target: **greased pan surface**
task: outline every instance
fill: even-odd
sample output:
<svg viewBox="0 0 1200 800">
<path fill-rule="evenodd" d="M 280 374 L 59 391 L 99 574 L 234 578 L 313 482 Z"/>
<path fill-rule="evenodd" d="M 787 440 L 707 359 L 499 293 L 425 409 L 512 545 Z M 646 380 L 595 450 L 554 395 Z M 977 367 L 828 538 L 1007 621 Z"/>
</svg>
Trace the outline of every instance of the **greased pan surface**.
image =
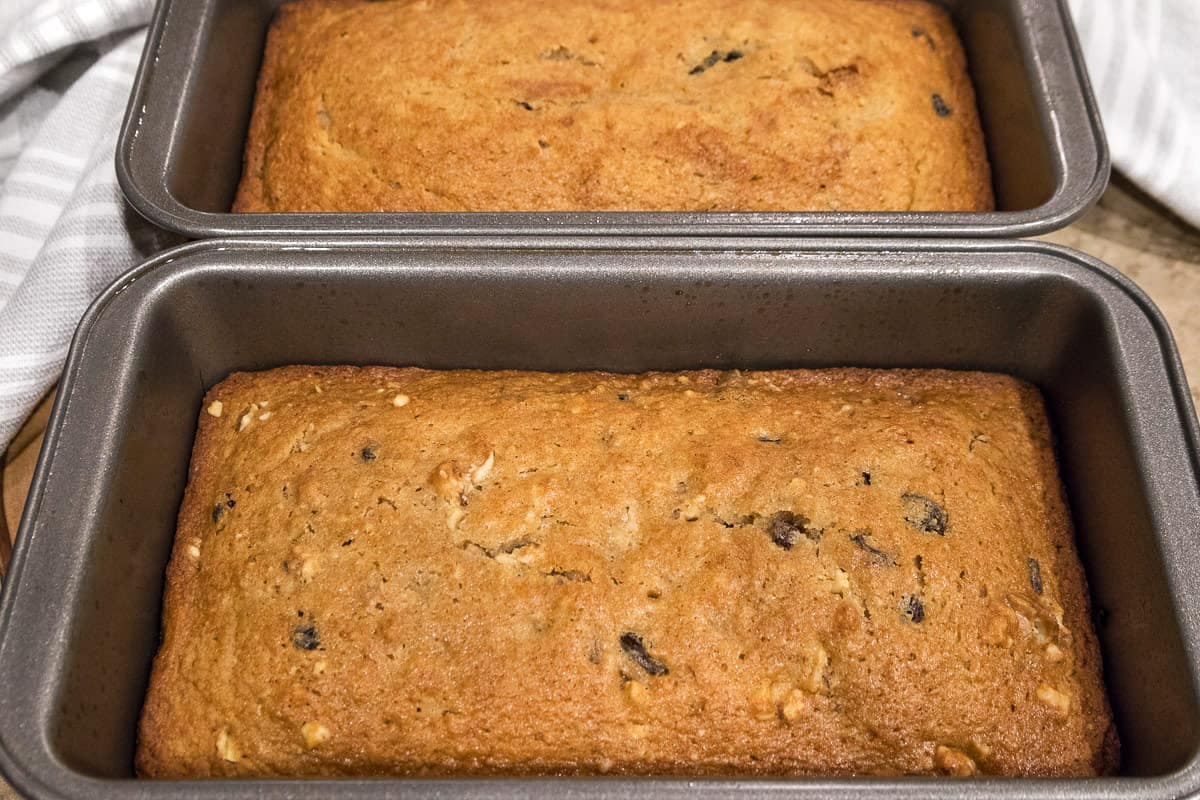
<svg viewBox="0 0 1200 800">
<path fill-rule="evenodd" d="M 1195 531 L 1200 528 L 1196 419 L 1169 331 L 1142 293 L 1110 269 L 1072 251 L 1034 243 L 793 242 L 771 242 L 765 252 L 738 251 L 736 242 L 687 243 L 691 249 L 646 250 L 644 242 L 617 240 L 609 251 L 549 250 L 542 241 L 521 249 L 469 250 L 434 240 L 401 248 L 383 243 L 307 245 L 250 241 L 197 243 L 164 254 L 120 279 L 88 312 L 73 345 L 0 609 L 0 767 L 19 790 L 45 797 L 100 798 L 419 796 L 736 797 L 772 792 L 778 796 L 1178 797 L 1200 789 L 1200 713 L 1196 697 L 1200 619 L 1189 611 L 1198 600 Z M 134 732 L 157 639 L 163 578 L 202 393 L 230 372 L 296 362 L 413 364 L 434 367 L 643 370 L 713 367 L 767 368 L 841 365 L 972 368 L 1003 371 L 1034 381 L 1045 393 L 1095 607 L 1109 690 L 1124 749 L 1123 777 L 1085 780 L 689 780 L 545 779 L 531 780 L 133 781 Z"/>
<path fill-rule="evenodd" d="M 1109 158 L 1098 113 L 1064 0 L 949 0 L 948 5 L 967 53 L 992 169 L 998 211 L 941 213 L 923 212 L 660 212 L 228 214 L 241 171 L 243 150 L 267 28 L 279 0 L 159 0 L 117 148 L 117 175 L 128 200 L 140 213 L 161 226 L 194 237 L 299 233 L 333 234 L 764 235 L 807 235 L 1024 236 L 1065 226 L 1098 198 L 1109 178 Z"/>
</svg>

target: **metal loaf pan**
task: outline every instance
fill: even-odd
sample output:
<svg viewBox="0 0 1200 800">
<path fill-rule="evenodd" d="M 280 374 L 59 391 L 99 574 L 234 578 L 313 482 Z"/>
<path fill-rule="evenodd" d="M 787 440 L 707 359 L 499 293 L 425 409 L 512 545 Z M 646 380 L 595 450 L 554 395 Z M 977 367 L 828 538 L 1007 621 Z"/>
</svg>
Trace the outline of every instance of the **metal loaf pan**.
<svg viewBox="0 0 1200 800">
<path fill-rule="evenodd" d="M 804 235 L 1025 236 L 1065 226 L 1099 197 L 1108 180 L 1110 164 L 1099 116 L 1064 0 L 940 0 L 950 8 L 967 51 L 992 167 L 999 211 L 986 213 L 865 212 L 749 213 L 688 213 L 662 212 L 227 214 L 241 173 L 243 149 L 267 27 L 280 0 L 159 0 L 119 141 L 116 160 L 117 176 L 129 202 L 152 223 L 194 237 L 302 233 L 325 234 L 461 234 L 634 235 Z"/>
<path fill-rule="evenodd" d="M 618 239 L 608 251 L 552 249 L 531 241 L 522 249 L 469 250 L 437 242 L 296 245 L 228 240 L 195 244 L 163 254 L 117 282 L 88 311 L 73 344 L 0 608 L 0 767 L 18 789 L 49 798 L 246 798 L 571 796 L 611 800 L 639 796 L 738 798 L 770 792 L 772 797 L 1179 797 L 1200 789 L 1198 557 L 1193 538 L 1200 527 L 1196 418 L 1171 336 L 1158 312 L 1129 281 L 1085 256 L 1043 244 L 772 241 L 764 251 L 737 250 L 738 242 L 690 243 L 690 251 Z M 841 365 L 977 368 L 1013 373 L 1035 382 L 1046 394 L 1095 606 L 1107 680 L 1125 751 L 1121 777 L 1086 780 L 913 779 L 689 780 L 672 779 L 132 781 L 134 731 L 158 634 L 162 582 L 203 392 L 230 372 L 296 362 L 417 364 L 433 367 L 642 370 L 717 367 L 760 368 Z"/>
</svg>

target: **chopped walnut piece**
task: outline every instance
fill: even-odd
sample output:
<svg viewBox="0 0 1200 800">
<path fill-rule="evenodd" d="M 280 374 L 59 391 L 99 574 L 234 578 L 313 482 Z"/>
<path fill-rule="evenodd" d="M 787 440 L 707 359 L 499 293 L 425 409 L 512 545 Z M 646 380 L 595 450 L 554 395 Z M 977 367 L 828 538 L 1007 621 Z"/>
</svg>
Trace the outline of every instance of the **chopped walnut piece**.
<svg viewBox="0 0 1200 800">
<path fill-rule="evenodd" d="M 797 683 L 799 687 L 810 693 L 818 693 L 826 687 L 826 671 L 830 662 L 828 654 L 819 643 L 810 646 L 806 654 L 802 670 Z"/>
<path fill-rule="evenodd" d="M 303 559 L 300 570 L 301 577 L 305 582 L 309 581 L 315 576 L 318 566 L 316 557 L 307 557 Z"/>
<path fill-rule="evenodd" d="M 471 484 L 478 484 L 485 480 L 490 473 L 494 465 L 495 459 L 495 455 L 494 451 L 489 451 L 487 458 L 480 464 L 472 469 L 468 475 Z"/>
<path fill-rule="evenodd" d="M 464 483 L 456 462 L 452 461 L 444 461 L 436 467 L 430 477 L 429 481 L 438 495 L 447 503 L 465 505 Z"/>
<path fill-rule="evenodd" d="M 237 421 L 236 429 L 239 433 L 244 430 L 249 426 L 259 409 L 258 404 L 252 403 L 249 407 L 240 414 Z"/>
<path fill-rule="evenodd" d="M 687 521 L 695 521 L 699 519 L 705 506 L 707 499 L 704 493 L 696 496 L 690 501 L 684 504 L 681 509 L 683 518 Z"/>
<path fill-rule="evenodd" d="M 764 681 L 754 692 L 750 698 L 750 712 L 758 721 L 768 721 L 776 719 L 778 711 L 772 696 L 772 684 L 768 681 Z"/>
<path fill-rule="evenodd" d="M 515 552 L 496 552 L 494 556 L 490 556 L 498 563 L 505 564 L 511 566 L 532 564 L 535 561 L 540 560 L 540 553 L 537 548 L 522 548 Z"/>
<path fill-rule="evenodd" d="M 784 699 L 780 709 L 784 717 L 789 723 L 797 720 L 807 709 L 809 701 L 806 695 L 801 691 L 797 689 L 793 689 Z"/>
<path fill-rule="evenodd" d="M 830 580 L 831 592 L 845 597 L 851 587 L 848 578 L 848 574 L 846 571 L 838 568 Z"/>
<path fill-rule="evenodd" d="M 1069 696 L 1046 684 L 1040 684 L 1036 691 L 1036 696 L 1039 701 L 1053 710 L 1061 717 L 1065 717 L 1069 714 L 1071 706 L 1071 700 Z"/>
<path fill-rule="evenodd" d="M 487 478 L 495 464 L 495 451 L 489 451 L 487 457 L 481 462 L 470 467 L 464 471 L 459 466 L 458 461 L 450 460 L 443 462 L 436 467 L 428 480 L 440 498 L 450 506 L 447 512 L 447 524 L 450 530 L 455 530 L 464 517 L 469 496 L 476 486 Z"/>
<path fill-rule="evenodd" d="M 222 728 L 218 734 L 216 741 L 216 749 L 219 757 L 228 762 L 236 762 L 240 760 L 242 756 L 241 749 L 235 740 L 230 734 L 227 728 Z"/>
<path fill-rule="evenodd" d="M 934 757 L 934 766 L 943 774 L 957 776 L 972 776 L 978 771 L 975 761 L 965 753 L 955 748 L 942 745 L 938 745 L 935 750 Z"/>
<path fill-rule="evenodd" d="M 781 717 L 789 723 L 798 719 L 808 710 L 810 702 L 809 696 L 801 685 L 799 689 L 786 675 L 778 674 L 775 680 L 765 679 L 750 697 L 750 707 L 752 715 L 759 721 L 777 720 Z"/>
<path fill-rule="evenodd" d="M 308 721 L 301 726 L 301 731 L 307 747 L 312 749 L 325 742 L 331 738 L 331 732 L 326 726 L 318 722 Z"/>
</svg>

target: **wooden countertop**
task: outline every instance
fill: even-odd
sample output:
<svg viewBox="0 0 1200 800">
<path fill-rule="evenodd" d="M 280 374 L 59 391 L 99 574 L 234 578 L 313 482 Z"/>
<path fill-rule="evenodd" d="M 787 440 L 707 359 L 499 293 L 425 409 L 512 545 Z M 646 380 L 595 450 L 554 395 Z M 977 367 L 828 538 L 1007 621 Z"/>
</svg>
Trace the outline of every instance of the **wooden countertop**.
<svg viewBox="0 0 1200 800">
<path fill-rule="evenodd" d="M 1180 222 L 1117 176 L 1096 207 L 1068 228 L 1039 238 L 1083 251 L 1118 268 L 1137 282 L 1161 309 L 1175 335 L 1195 403 L 1200 404 L 1200 232 Z M 9 538 L 14 534 L 32 475 L 52 399 L 45 399 L 15 439 L 3 459 L 3 478 L 0 488 L 3 512 L 0 516 L 0 576 L 9 557 Z M 0 779 L 0 800 L 15 800 L 16 794 Z"/>
</svg>

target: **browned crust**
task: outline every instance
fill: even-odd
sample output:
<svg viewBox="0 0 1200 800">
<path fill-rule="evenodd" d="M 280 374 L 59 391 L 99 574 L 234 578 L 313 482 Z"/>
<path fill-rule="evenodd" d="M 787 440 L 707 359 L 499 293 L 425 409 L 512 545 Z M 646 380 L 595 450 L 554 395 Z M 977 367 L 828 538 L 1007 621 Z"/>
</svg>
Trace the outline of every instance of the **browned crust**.
<svg viewBox="0 0 1200 800">
<path fill-rule="evenodd" d="M 1086 580 L 1074 550 L 1072 528 L 1053 453 L 1050 430 L 1037 388 L 1008 377 L 994 374 L 932 370 L 882 370 L 856 369 L 776 371 L 738 375 L 710 370 L 680 373 L 650 373 L 635 377 L 604 373 L 554 375 L 514 372 L 471 372 L 441 373 L 416 368 L 291 366 L 261 373 L 236 373 L 207 393 L 200 417 L 187 490 L 179 516 L 178 535 L 167 572 L 162 646 L 155 659 L 148 696 L 140 724 L 136 766 L 139 774 L 151 777 L 200 777 L 214 775 L 459 774 L 589 773 L 597 770 L 596 764 L 556 761 L 554 742 L 539 742 L 514 729 L 517 751 L 527 753 L 528 762 L 446 762 L 431 754 L 423 765 L 417 752 L 394 752 L 390 757 L 372 748 L 369 720 L 349 713 L 338 732 L 369 737 L 326 758 L 313 751 L 250 754 L 249 742 L 244 762 L 236 764 L 217 759 L 211 740 L 214 731 L 201 722 L 197 748 L 196 717 L 206 718 L 209 708 L 187 704 L 198 681 L 213 680 L 202 663 L 190 660 L 185 667 L 180 657 L 195 658 L 195 649 L 187 649 L 209 635 L 194 609 L 212 610 L 220 597 L 198 595 L 197 570 L 186 550 L 193 538 L 208 537 L 210 502 L 229 481 L 251 480 L 244 473 L 229 474 L 229 463 L 253 464 L 254 445 L 268 440 L 240 438 L 233 430 L 244 402 L 272 397 L 271 411 L 290 425 L 289 411 L 301 396 L 296 391 L 312 389 L 311 399 L 316 405 L 354 390 L 366 397 L 366 388 L 396 386 L 386 394 L 413 386 L 443 387 L 423 381 L 448 379 L 467 390 L 479 380 L 514 383 L 517 392 L 531 392 L 529 380 L 561 381 L 578 387 L 581 400 L 595 397 L 586 387 L 624 388 L 668 401 L 687 390 L 703 397 L 733 383 L 741 392 L 749 379 L 770 384 L 784 396 L 801 387 L 832 387 L 851 397 L 895 398 L 896 426 L 901 436 L 927 414 L 968 413 L 975 403 L 992 415 L 1011 408 L 1012 417 L 987 421 L 997 448 L 1027 441 L 1020 449 L 1032 458 L 1025 467 L 1024 456 L 1013 455 L 1022 472 L 1011 476 L 1002 460 L 989 467 L 991 478 L 1003 477 L 1002 491 L 1017 492 L 1028 486 L 1039 487 L 1040 495 L 1012 499 L 1021 509 L 1040 509 L 1041 519 L 1011 534 L 1036 538 L 1047 595 L 1057 599 L 1067 634 L 1059 642 L 1076 661 L 1080 708 L 1073 710 L 1071 740 L 1045 739 L 1046 730 L 1040 728 L 1016 732 L 1023 745 L 1026 736 L 1033 752 L 990 752 L 986 742 L 967 744 L 952 738 L 949 743 L 972 753 L 986 771 L 1002 774 L 1051 775 L 1114 774 L 1119 762 L 1118 742 L 1102 684 L 1099 647 L 1091 626 Z M 807 761 L 748 760 L 762 742 L 750 737 L 743 741 L 729 741 L 704 755 L 681 756 L 675 761 L 620 759 L 607 763 L 608 770 L 624 773 L 725 774 L 850 774 L 876 771 L 860 761 L 844 761 L 817 752 Z M 241 708 L 235 723 L 253 731 L 255 715 L 275 713 L 260 698 L 258 711 L 222 695 L 211 701 Z M 1005 694 L 1006 686 L 962 686 L 963 712 L 981 696 Z M 228 674 L 228 681 L 272 687 L 276 679 L 252 672 L 259 667 L 242 662 L 249 675 Z M 883 761 L 880 771 L 935 772 L 937 766 L 921 766 L 919 760 Z M 309 707 L 337 717 L 336 699 L 310 701 Z M 1000 541 L 981 541 L 977 559 L 984 563 L 993 550 L 1002 549 Z M 386 694 L 366 710 L 375 713 L 400 701 Z M 921 712 L 937 719 L 954 718 L 957 711 L 929 708 Z M 226 400 L 221 418 L 203 410 L 216 399 Z M 498 725 L 514 724 L 501 708 L 488 718 Z M 236 567 L 227 575 L 229 591 L 236 596 L 239 577 Z M 917 410 L 932 401 L 932 410 L 904 416 L 904 403 Z M 430 402 L 439 406 L 455 402 L 453 391 Z M 999 715 L 993 721 L 998 730 L 1011 724 Z M 343 730 L 345 725 L 364 725 L 360 734 Z M 371 697 L 389 687 L 365 687 Z M 745 424 L 743 418 L 730 416 L 728 425 Z M 586 713 L 588 698 L 581 698 L 582 707 L 573 713 Z M 270 440 L 276 449 L 288 440 L 284 438 Z M 271 635 L 264 629 L 262 642 L 268 647 Z M 334 494 L 350 487 L 330 486 Z M 521 424 L 510 413 L 507 424 Z M 214 653 L 229 643 L 211 645 Z M 209 686 L 207 691 L 223 692 L 225 688 Z M 829 435 L 836 440 L 837 428 L 829 428 Z M 260 625 L 253 615 L 245 624 Z M 1009 431 L 1026 431 L 1015 439 Z M 1081 762 L 1080 752 L 1092 754 Z M 747 731 L 757 724 L 748 719 Z M 961 511 L 953 507 L 951 520 Z M 1041 602 L 1028 596 L 1024 602 Z M 754 464 L 741 462 L 751 471 Z"/>
<path fill-rule="evenodd" d="M 948 11 L 942 6 L 920 0 L 913 0 L 928 9 L 940 41 L 946 42 L 947 75 L 953 88 L 951 102 L 957 103 L 956 112 L 960 110 L 965 116 L 960 129 L 964 140 L 963 146 L 967 157 L 967 174 L 963 183 L 969 194 L 970 201 L 962 210 L 987 212 L 995 210 L 995 204 L 991 172 L 974 90 L 965 53 Z"/>
<path fill-rule="evenodd" d="M 278 8 L 268 31 L 263 60 L 258 77 L 251 119 L 247 134 L 243 162 L 243 170 L 231 210 L 235 213 L 256 213 L 273 211 L 264 195 L 263 173 L 265 157 L 271 133 L 274 104 L 274 85 L 279 75 L 285 71 L 288 42 L 304 29 L 303 11 L 307 8 L 316 8 L 321 0 L 300 0 L 285 3 Z"/>
<path fill-rule="evenodd" d="M 863 18 L 884 12 L 905 20 L 903 35 L 883 47 L 903 45 L 908 29 L 921 30 L 935 53 L 877 54 L 881 63 L 872 66 L 869 53 L 855 58 L 869 80 L 872 74 L 904 72 L 913 93 L 894 117 L 901 124 L 871 134 L 876 141 L 848 145 L 837 123 L 854 104 L 833 112 L 798 106 L 799 122 L 780 111 L 789 105 L 769 96 L 764 107 L 746 112 L 760 117 L 755 127 L 803 125 L 829 128 L 829 138 L 805 156 L 787 141 L 777 153 L 768 153 L 774 134 L 747 137 L 731 120 L 698 118 L 678 132 L 653 123 L 695 101 L 648 113 L 637 106 L 628 111 L 597 111 L 600 116 L 579 125 L 616 122 L 642 139 L 613 148 L 612 133 L 592 135 L 574 123 L 585 118 L 570 112 L 552 114 L 545 123 L 494 112 L 462 120 L 454 117 L 421 119 L 435 130 L 443 126 L 443 135 L 419 143 L 406 130 L 413 122 L 391 110 L 401 98 L 394 77 L 382 77 L 389 50 L 400 45 L 387 39 L 347 45 L 353 58 L 364 58 L 359 74 L 347 83 L 344 69 L 333 64 L 354 63 L 338 51 L 338 20 L 355 14 L 355 28 L 379 31 L 375 23 L 412 15 L 410 3 L 370 3 L 368 0 L 294 0 L 281 7 L 269 31 L 233 212 L 526 210 L 805 210 L 988 211 L 995 209 L 989 165 L 964 52 L 946 10 L 928 0 L 856 0 Z M 307 110 L 316 97 L 335 97 L 348 86 L 362 95 L 347 110 L 339 110 L 337 125 L 352 125 L 352 142 L 339 152 L 358 154 L 350 161 L 316 152 Z M 573 139 L 561 164 L 547 165 L 543 158 L 528 158 L 517 142 L 554 141 L 561 124 Z M 675 191 L 691 176 L 654 166 L 675 163 L 725 177 L 705 178 L 703 184 Z M 927 101 L 912 102 L 936 90 L 953 112 L 948 119 L 933 118 Z M 524 82 L 532 93 L 546 91 L 547 108 L 569 97 L 556 98 L 551 80 Z M 475 63 L 480 91 L 503 91 L 485 67 Z M 886 140 L 897 136 L 910 143 L 906 156 L 897 154 Z M 831 31 L 852 19 L 831 6 Z M 907 198 L 896 176 L 908 175 L 913 187 Z M 270 192 L 264 176 L 269 171 L 279 188 Z M 908 57 L 929 59 L 914 67 L 903 61 Z M 746 87 L 714 88 L 714 92 L 747 91 Z M 360 113 L 360 120 L 344 123 L 342 115 Z M 438 67 L 434 77 L 450 74 L 451 66 Z M 874 166 L 867 150 L 879 150 Z M 604 4 L 612 12 L 622 4 Z"/>
</svg>

